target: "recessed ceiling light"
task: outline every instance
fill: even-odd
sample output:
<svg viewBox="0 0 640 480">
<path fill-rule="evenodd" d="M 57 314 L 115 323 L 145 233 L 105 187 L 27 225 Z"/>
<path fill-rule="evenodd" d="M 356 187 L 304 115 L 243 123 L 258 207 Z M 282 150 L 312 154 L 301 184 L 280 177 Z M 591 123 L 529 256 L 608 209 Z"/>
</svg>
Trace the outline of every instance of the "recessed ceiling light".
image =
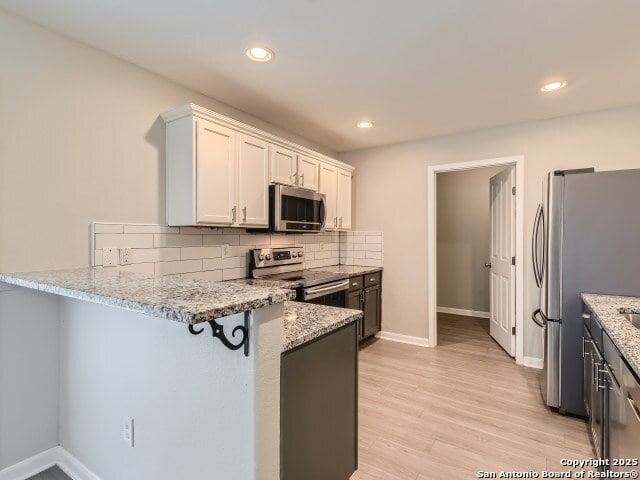
<svg viewBox="0 0 640 480">
<path fill-rule="evenodd" d="M 567 81 L 556 81 L 545 84 L 541 89 L 542 92 L 549 92 L 556 91 L 563 88 L 567 85 Z"/>
<path fill-rule="evenodd" d="M 254 46 L 246 50 L 246 55 L 252 60 L 258 62 L 266 62 L 272 59 L 274 54 L 271 50 L 265 47 Z"/>
<path fill-rule="evenodd" d="M 369 121 L 363 121 L 356 124 L 357 127 L 363 129 L 367 129 L 373 127 L 373 123 Z"/>
</svg>

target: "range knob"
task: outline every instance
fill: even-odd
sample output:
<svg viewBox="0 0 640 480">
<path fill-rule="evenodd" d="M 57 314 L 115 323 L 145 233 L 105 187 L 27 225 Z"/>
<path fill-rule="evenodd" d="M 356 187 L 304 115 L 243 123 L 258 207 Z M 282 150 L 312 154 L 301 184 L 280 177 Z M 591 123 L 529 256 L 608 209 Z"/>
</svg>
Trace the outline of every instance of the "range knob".
<svg viewBox="0 0 640 480">
<path fill-rule="evenodd" d="M 271 259 L 271 255 L 269 254 L 266 255 L 266 260 L 270 260 Z"/>
<path fill-rule="evenodd" d="M 259 254 L 258 259 L 261 261 L 263 261 L 265 257 L 264 256 L 263 254 Z"/>
<path fill-rule="evenodd" d="M 298 256 L 298 253 L 296 252 L 292 252 L 292 257 L 294 258 Z"/>
<path fill-rule="evenodd" d="M 303 256 L 303 252 L 301 251 L 299 252 L 298 253 L 298 257 L 302 257 Z"/>
</svg>

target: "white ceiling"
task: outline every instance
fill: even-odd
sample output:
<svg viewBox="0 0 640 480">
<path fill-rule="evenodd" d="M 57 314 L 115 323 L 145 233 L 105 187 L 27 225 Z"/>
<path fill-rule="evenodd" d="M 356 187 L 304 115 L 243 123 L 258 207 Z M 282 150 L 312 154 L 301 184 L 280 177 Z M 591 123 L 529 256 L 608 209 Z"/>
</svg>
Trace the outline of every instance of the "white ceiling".
<svg viewBox="0 0 640 480">
<path fill-rule="evenodd" d="M 109 52 L 332 149 L 342 151 L 562 115 L 640 103 L 640 1 L 634 0 L 159 0 L 0 0 L 2 7 L 59 32 Z M 264 64 L 250 62 L 243 52 L 255 42 L 265 44 L 275 51 L 275 59 Z M 559 78 L 570 81 L 566 90 L 544 95 L 538 91 L 543 82 Z M 365 119 L 375 122 L 375 128 L 365 131 L 355 128 L 355 122 Z"/>
</svg>

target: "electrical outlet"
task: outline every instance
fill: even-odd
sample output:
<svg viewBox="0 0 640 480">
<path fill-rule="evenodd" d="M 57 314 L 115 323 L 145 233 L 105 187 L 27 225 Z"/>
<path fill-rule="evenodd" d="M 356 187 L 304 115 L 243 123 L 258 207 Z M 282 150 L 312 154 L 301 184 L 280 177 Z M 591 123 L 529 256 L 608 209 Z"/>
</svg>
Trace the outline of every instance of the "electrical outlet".
<svg viewBox="0 0 640 480">
<path fill-rule="evenodd" d="M 105 247 L 103 250 L 103 266 L 114 266 L 119 264 L 119 249 L 115 247 Z"/>
<path fill-rule="evenodd" d="M 132 249 L 130 248 L 123 248 L 121 249 L 120 250 L 120 263 L 123 265 L 132 263 Z"/>
<path fill-rule="evenodd" d="M 227 258 L 229 255 L 229 245 L 227 244 L 223 244 L 221 245 L 222 249 L 222 256 L 223 258 Z"/>
<path fill-rule="evenodd" d="M 319 245 L 319 250 L 323 251 L 324 249 L 324 242 L 320 242 Z"/>
<path fill-rule="evenodd" d="M 124 419 L 123 424 L 122 437 L 124 442 L 131 447 L 135 446 L 134 445 L 134 422 L 133 418 L 128 417 Z"/>
</svg>

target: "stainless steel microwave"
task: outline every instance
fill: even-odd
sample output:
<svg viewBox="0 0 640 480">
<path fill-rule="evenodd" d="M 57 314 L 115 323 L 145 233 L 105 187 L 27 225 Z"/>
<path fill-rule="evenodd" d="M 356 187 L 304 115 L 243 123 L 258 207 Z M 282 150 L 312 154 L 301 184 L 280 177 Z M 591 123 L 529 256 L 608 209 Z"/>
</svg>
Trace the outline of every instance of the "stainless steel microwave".
<svg viewBox="0 0 640 480">
<path fill-rule="evenodd" d="M 270 185 L 269 190 L 270 220 L 270 230 L 277 232 L 305 232 L 316 233 L 324 231 L 326 218 L 326 195 L 309 190 L 281 185 Z"/>
</svg>

